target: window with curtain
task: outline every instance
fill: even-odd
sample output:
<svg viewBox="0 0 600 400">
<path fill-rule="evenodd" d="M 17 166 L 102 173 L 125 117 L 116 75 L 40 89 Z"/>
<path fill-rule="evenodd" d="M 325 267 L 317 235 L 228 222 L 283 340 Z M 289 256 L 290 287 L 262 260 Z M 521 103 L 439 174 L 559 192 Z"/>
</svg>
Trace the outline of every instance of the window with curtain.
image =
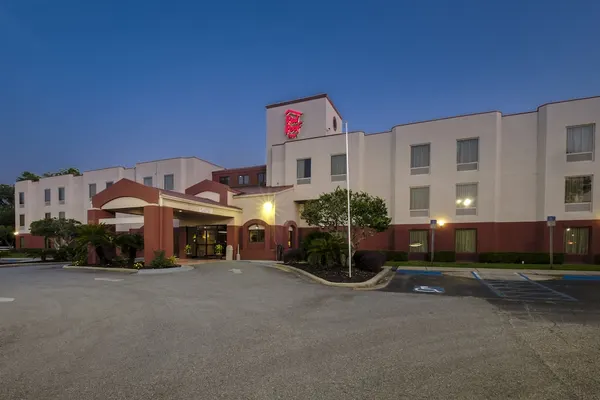
<svg viewBox="0 0 600 400">
<path fill-rule="evenodd" d="M 565 203 L 590 203 L 592 200 L 592 176 L 579 176 L 577 177 L 569 177 L 565 178 Z"/>
<path fill-rule="evenodd" d="M 457 229 L 455 232 L 455 249 L 456 253 L 476 253 L 476 239 L 477 241 L 476 229 Z"/>
<path fill-rule="evenodd" d="M 478 183 L 471 183 L 467 184 L 456 184 L 456 203 L 457 215 L 473 215 L 476 211 L 477 205 L 478 187 Z"/>
<path fill-rule="evenodd" d="M 311 181 L 311 159 L 309 158 L 307 159 L 301 159 L 297 160 L 297 184 L 309 184 Z"/>
<path fill-rule="evenodd" d="M 96 195 L 97 187 L 95 183 L 93 183 L 88 185 L 88 192 L 90 200 L 93 196 L 95 196 Z"/>
<path fill-rule="evenodd" d="M 59 219 L 65 219 L 66 217 L 66 216 L 65 212 L 61 211 L 60 213 L 59 211 Z"/>
<path fill-rule="evenodd" d="M 152 187 L 153 185 L 153 181 L 152 177 L 144 177 L 143 179 L 143 183 L 144 185 Z"/>
<path fill-rule="evenodd" d="M 58 199 L 61 204 L 64 204 L 65 200 L 65 188 L 63 187 L 59 187 L 58 190 Z"/>
<path fill-rule="evenodd" d="M 255 224 L 256 225 L 252 225 L 248 228 L 249 232 L 249 242 L 252 243 L 264 243 L 265 239 L 265 228 L 262 226 Z"/>
<path fill-rule="evenodd" d="M 478 169 L 478 148 L 479 138 L 474 138 L 472 139 L 465 139 L 457 141 L 457 171 L 474 170 Z"/>
<path fill-rule="evenodd" d="M 44 192 L 44 200 L 46 205 L 49 205 L 51 201 L 51 190 L 49 189 L 45 189 Z"/>
<path fill-rule="evenodd" d="M 429 231 L 425 230 L 410 230 L 409 233 L 409 252 L 413 252 L 424 253 L 428 252 L 428 237 Z"/>
<path fill-rule="evenodd" d="M 429 215 L 429 187 L 415 187 L 410 189 L 410 214 L 412 217 L 427 216 Z"/>
<path fill-rule="evenodd" d="M 45 219 L 51 219 L 51 213 L 45 213 Z"/>
<path fill-rule="evenodd" d="M 590 124 L 588 125 L 577 126 L 571 127 L 567 127 L 567 154 L 590 153 L 594 152 L 594 138 L 595 124 Z"/>
<path fill-rule="evenodd" d="M 411 169 L 429 168 L 430 164 L 430 144 L 423 144 L 421 145 L 415 145 L 411 146 Z"/>
<path fill-rule="evenodd" d="M 167 174 L 169 175 L 164 175 L 164 189 L 167 190 L 174 190 L 174 174 Z"/>
<path fill-rule="evenodd" d="M 24 214 L 20 214 L 19 217 L 19 225 L 20 227 L 24 227 L 25 225 L 25 216 Z"/>
<path fill-rule="evenodd" d="M 575 228 L 566 228 L 564 238 L 564 250 L 566 254 L 584 255 L 588 254 L 589 245 L 589 241 L 590 231 L 588 227 L 577 227 Z"/>
<path fill-rule="evenodd" d="M 250 182 L 249 175 L 239 175 L 238 178 L 238 184 L 241 185 L 248 185 Z"/>
<path fill-rule="evenodd" d="M 25 193 L 23 192 L 19 192 L 19 205 L 22 206 L 25 204 Z"/>
<path fill-rule="evenodd" d="M 331 155 L 331 181 L 346 180 L 346 157 L 345 153 L 340 155 Z"/>
</svg>

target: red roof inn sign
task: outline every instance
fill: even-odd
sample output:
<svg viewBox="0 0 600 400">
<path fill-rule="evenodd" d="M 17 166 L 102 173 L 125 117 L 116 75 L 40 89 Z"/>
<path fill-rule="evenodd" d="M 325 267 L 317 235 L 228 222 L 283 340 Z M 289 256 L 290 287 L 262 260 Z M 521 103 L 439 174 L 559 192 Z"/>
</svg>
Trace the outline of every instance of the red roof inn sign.
<svg viewBox="0 0 600 400">
<path fill-rule="evenodd" d="M 301 128 L 303 123 L 302 118 L 303 113 L 299 111 L 288 109 L 285 113 L 285 134 L 289 139 L 293 139 L 297 138 L 300 133 Z"/>
</svg>

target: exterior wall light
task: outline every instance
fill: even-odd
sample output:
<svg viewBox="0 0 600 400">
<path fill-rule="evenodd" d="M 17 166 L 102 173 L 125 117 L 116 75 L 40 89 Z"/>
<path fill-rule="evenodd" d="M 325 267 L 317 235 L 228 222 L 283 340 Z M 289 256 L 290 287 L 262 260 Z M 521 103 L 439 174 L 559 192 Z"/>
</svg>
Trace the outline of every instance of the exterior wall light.
<svg viewBox="0 0 600 400">
<path fill-rule="evenodd" d="M 268 213 L 272 212 L 273 208 L 273 206 L 272 202 L 268 201 L 263 204 L 263 208 L 264 212 Z"/>
<path fill-rule="evenodd" d="M 437 224 L 439 227 L 443 227 L 444 226 L 446 222 L 443 220 L 439 220 L 438 219 Z"/>
</svg>

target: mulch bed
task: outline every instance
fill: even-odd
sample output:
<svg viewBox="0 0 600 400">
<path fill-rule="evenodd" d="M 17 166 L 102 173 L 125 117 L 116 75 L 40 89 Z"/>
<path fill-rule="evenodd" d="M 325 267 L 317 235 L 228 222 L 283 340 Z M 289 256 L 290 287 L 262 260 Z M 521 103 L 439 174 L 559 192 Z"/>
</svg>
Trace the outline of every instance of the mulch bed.
<svg viewBox="0 0 600 400">
<path fill-rule="evenodd" d="M 347 266 L 340 266 L 324 267 L 312 265 L 305 263 L 289 263 L 290 266 L 301 269 L 323 279 L 331 282 L 346 283 L 353 283 L 364 282 L 372 278 L 378 274 L 376 272 L 364 271 L 352 267 L 352 277 L 349 279 Z"/>
</svg>

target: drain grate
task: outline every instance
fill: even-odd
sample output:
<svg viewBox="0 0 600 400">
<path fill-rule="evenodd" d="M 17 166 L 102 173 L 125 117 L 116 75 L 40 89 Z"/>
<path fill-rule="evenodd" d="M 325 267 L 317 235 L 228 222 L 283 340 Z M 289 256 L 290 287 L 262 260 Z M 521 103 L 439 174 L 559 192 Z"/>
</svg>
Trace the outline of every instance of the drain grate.
<svg viewBox="0 0 600 400">
<path fill-rule="evenodd" d="M 533 301 L 572 302 L 577 300 L 569 295 L 556 291 L 537 282 L 529 279 L 526 275 L 520 273 L 516 274 L 521 278 L 516 280 L 512 279 L 503 279 L 483 278 L 476 272 L 472 272 L 473 276 L 486 286 L 499 297 L 509 300 L 524 301 Z"/>
</svg>

